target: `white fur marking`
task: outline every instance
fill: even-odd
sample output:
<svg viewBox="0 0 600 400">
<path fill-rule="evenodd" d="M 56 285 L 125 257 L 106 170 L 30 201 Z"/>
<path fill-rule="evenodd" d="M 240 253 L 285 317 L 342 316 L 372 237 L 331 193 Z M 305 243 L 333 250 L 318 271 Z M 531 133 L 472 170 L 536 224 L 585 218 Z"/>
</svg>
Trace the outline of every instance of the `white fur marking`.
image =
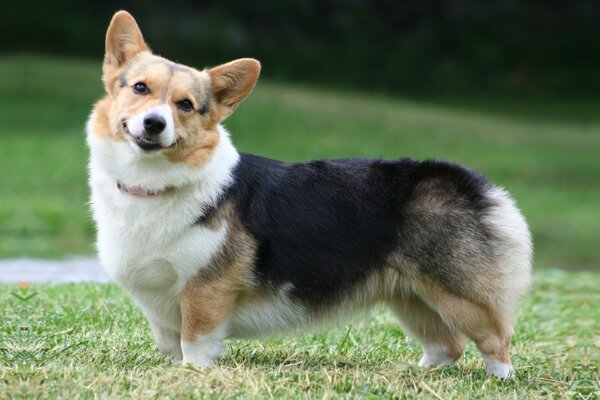
<svg viewBox="0 0 600 400">
<path fill-rule="evenodd" d="M 490 208 L 484 219 L 488 226 L 491 227 L 496 237 L 495 243 L 496 247 L 496 261 L 498 265 L 497 271 L 502 274 L 502 279 L 497 281 L 501 288 L 497 292 L 503 294 L 496 305 L 497 309 L 505 311 L 507 315 L 514 315 L 518 300 L 526 293 L 531 284 L 532 247 L 530 233 L 526 222 L 510 195 L 501 188 L 496 187 L 489 191 L 488 195 L 495 205 Z"/>
<path fill-rule="evenodd" d="M 423 348 L 424 354 L 420 361 L 418 365 L 422 367 L 428 367 L 447 366 L 451 365 L 455 363 L 455 359 L 450 356 L 447 347 L 439 344 L 423 344 Z"/>
<path fill-rule="evenodd" d="M 175 137 L 174 122 L 171 107 L 166 104 L 161 104 L 161 105 L 145 110 L 139 114 L 129 119 L 127 122 L 128 129 L 131 135 L 135 137 L 141 137 L 145 134 L 144 121 L 147 116 L 154 114 L 160 116 L 165 119 L 166 125 L 163 131 L 158 136 L 159 143 L 164 147 L 171 146 L 175 141 Z M 144 152 L 136 145 L 132 143 L 130 144 L 139 152 Z"/>
<path fill-rule="evenodd" d="M 509 364 L 503 363 L 497 360 L 487 356 L 484 356 L 486 367 L 486 371 L 488 375 L 492 375 L 504 379 L 513 379 L 515 372 L 513 366 Z"/>
<path fill-rule="evenodd" d="M 214 362 L 221 354 L 223 346 L 223 341 L 227 335 L 227 331 L 226 324 L 223 324 L 207 335 L 198 334 L 194 342 L 181 341 L 181 346 L 183 353 L 183 365 L 190 364 L 196 367 L 202 368 L 212 366 Z"/>
</svg>

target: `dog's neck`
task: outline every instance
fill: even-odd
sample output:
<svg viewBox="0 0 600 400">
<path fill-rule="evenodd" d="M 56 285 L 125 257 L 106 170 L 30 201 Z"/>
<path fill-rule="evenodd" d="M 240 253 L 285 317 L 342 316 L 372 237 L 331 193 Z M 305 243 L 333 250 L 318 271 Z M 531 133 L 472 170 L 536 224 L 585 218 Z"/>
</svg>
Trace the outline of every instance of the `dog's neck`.
<svg viewBox="0 0 600 400">
<path fill-rule="evenodd" d="M 220 140 L 211 156 L 204 165 L 197 167 L 186 166 L 182 163 L 172 163 L 159 157 L 155 159 L 141 162 L 131 150 L 129 144 L 125 142 L 117 142 L 97 136 L 93 133 L 94 127 L 93 123 L 88 123 L 88 142 L 91 148 L 90 169 L 93 175 L 104 176 L 111 181 L 110 185 L 121 193 L 141 198 L 146 197 L 161 198 L 173 195 L 180 192 L 192 194 L 206 204 L 214 204 L 225 189 L 231 185 L 234 178 L 233 171 L 239 160 L 239 155 L 232 143 L 228 133 L 222 126 L 217 126 L 220 136 Z M 90 120 L 94 120 L 94 114 Z M 192 190 L 182 190 L 186 188 Z"/>
<path fill-rule="evenodd" d="M 128 186 L 121 183 L 117 181 L 117 188 L 121 191 L 125 193 L 129 194 L 133 196 L 144 197 L 152 197 L 157 196 L 174 191 L 176 187 L 172 186 L 168 186 L 163 189 L 159 190 L 148 190 L 140 186 Z"/>
</svg>

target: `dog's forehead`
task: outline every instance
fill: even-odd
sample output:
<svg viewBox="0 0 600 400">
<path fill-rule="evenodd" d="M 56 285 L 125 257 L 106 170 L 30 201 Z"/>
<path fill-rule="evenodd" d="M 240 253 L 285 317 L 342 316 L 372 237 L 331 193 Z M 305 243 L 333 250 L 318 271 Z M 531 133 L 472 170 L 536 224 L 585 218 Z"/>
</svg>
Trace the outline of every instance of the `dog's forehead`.
<svg viewBox="0 0 600 400">
<path fill-rule="evenodd" d="M 197 74 L 196 70 L 190 67 L 180 64 L 171 61 L 161 57 L 153 55 L 150 55 L 145 57 L 141 57 L 135 60 L 129 67 L 130 72 L 133 74 L 141 74 L 155 71 L 160 73 L 164 73 L 167 71 L 173 74 L 176 73 Z"/>
<path fill-rule="evenodd" d="M 161 76 L 167 77 L 169 82 L 174 75 L 183 75 L 185 82 L 188 82 L 191 90 L 200 96 L 205 92 L 204 88 L 209 84 L 210 79 L 208 75 L 205 71 L 199 71 L 193 68 L 180 64 L 171 61 L 161 57 L 153 55 L 146 55 L 135 59 L 124 68 L 120 75 L 120 83 L 121 87 L 126 86 L 129 79 L 139 76 L 151 76 L 155 74 Z"/>
</svg>

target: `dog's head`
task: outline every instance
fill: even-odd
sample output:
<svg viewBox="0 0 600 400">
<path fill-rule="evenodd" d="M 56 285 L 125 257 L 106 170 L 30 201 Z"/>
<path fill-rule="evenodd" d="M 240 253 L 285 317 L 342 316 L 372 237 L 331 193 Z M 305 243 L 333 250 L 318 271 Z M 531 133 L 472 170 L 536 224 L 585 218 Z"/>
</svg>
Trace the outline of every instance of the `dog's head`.
<svg viewBox="0 0 600 400">
<path fill-rule="evenodd" d="M 168 60 L 151 53 L 134 18 L 128 12 L 120 11 L 114 15 L 106 34 L 106 50 L 103 68 L 103 80 L 109 100 L 104 106 L 105 121 L 99 129 L 95 129 L 96 134 L 118 141 L 128 141 L 132 148 L 141 156 L 162 152 L 171 162 L 183 162 L 193 165 L 201 165 L 210 155 L 220 138 L 216 128 L 217 124 L 233 112 L 238 105 L 252 90 L 260 72 L 260 63 L 252 58 L 239 59 L 217 67 L 200 71 Z"/>
</svg>

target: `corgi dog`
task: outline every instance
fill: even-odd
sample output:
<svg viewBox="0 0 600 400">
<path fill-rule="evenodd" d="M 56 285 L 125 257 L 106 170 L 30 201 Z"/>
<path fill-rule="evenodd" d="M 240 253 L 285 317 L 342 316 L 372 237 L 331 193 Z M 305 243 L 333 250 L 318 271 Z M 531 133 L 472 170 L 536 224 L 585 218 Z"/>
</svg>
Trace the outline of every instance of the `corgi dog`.
<svg viewBox="0 0 600 400">
<path fill-rule="evenodd" d="M 465 338 L 472 339 L 484 357 L 487 373 L 506 379 L 514 375 L 509 349 L 518 302 L 530 287 L 532 248 L 528 226 L 509 194 L 469 169 L 445 161 L 390 160 L 353 158 L 299 163 L 286 163 L 237 151 L 222 123 L 252 90 L 262 68 L 257 60 L 245 58 L 200 71 L 152 54 L 134 18 L 124 10 L 115 14 L 107 31 L 103 75 L 106 96 L 96 103 L 87 124 L 87 142 L 90 150 L 89 177 L 93 214 L 97 227 L 97 247 L 102 264 L 110 275 L 134 300 L 148 320 L 158 348 L 172 358 L 197 367 L 211 366 L 220 355 L 225 338 L 255 336 L 312 324 L 378 304 L 388 304 L 406 333 L 422 344 L 421 366 L 430 367 L 453 364 L 465 350 Z"/>
</svg>

